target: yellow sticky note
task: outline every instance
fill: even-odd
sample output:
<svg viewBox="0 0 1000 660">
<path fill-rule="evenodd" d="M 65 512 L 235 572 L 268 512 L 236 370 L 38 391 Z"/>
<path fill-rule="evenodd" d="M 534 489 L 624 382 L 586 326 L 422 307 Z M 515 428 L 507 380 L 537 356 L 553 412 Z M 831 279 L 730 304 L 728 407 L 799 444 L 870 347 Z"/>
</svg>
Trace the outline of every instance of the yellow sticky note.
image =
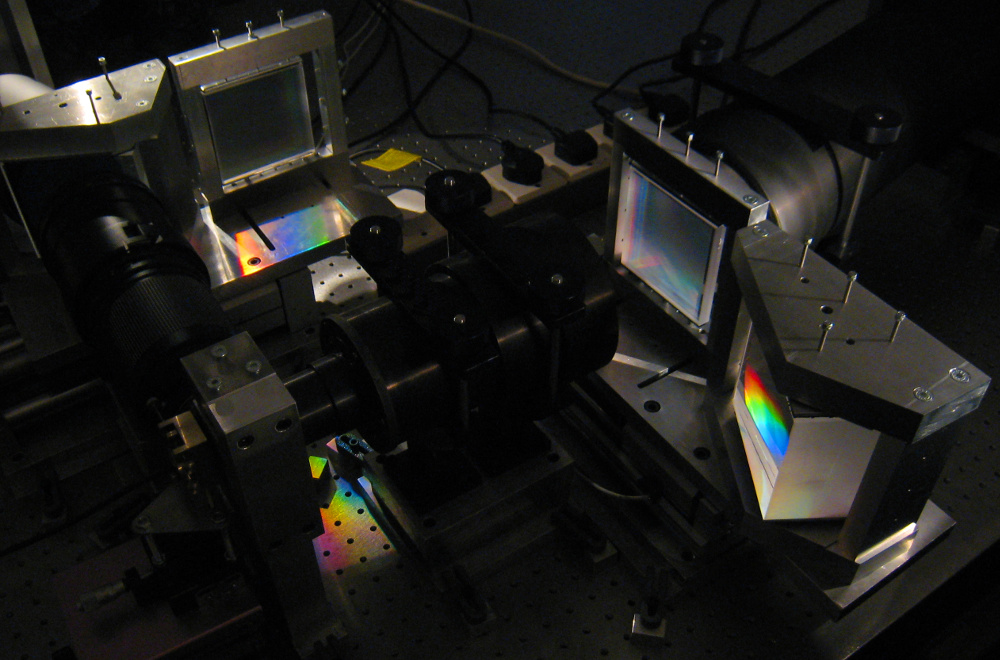
<svg viewBox="0 0 1000 660">
<path fill-rule="evenodd" d="M 392 147 L 379 156 L 373 159 L 362 161 L 362 164 L 387 172 L 396 171 L 412 163 L 420 161 L 421 156 L 393 148 Z"/>
</svg>

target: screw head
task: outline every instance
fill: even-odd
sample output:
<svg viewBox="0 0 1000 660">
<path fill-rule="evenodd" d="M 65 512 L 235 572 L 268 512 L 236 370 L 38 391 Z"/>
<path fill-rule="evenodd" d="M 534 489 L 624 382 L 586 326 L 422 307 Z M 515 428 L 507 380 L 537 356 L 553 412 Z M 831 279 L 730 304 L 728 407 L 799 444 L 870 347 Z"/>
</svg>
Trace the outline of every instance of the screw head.
<svg viewBox="0 0 1000 660">
<path fill-rule="evenodd" d="M 369 233 L 374 235 L 378 235 L 381 233 L 381 229 L 380 225 L 376 224 L 373 224 L 369 229 Z"/>
<path fill-rule="evenodd" d="M 214 358 L 219 359 L 225 358 L 228 354 L 226 346 L 221 344 L 215 346 L 210 349 L 210 353 Z"/>
<path fill-rule="evenodd" d="M 256 360 L 249 360 L 245 365 L 245 370 L 249 373 L 253 375 L 257 375 L 261 371 L 262 367 L 261 363 Z"/>
<path fill-rule="evenodd" d="M 207 380 L 205 384 L 207 388 L 211 390 L 216 392 L 220 390 L 222 385 L 222 381 L 219 377 L 214 377 Z"/>
<path fill-rule="evenodd" d="M 752 227 L 752 233 L 758 236 L 764 237 L 768 236 L 768 232 L 763 226 L 758 224 Z"/>
<path fill-rule="evenodd" d="M 453 323 L 460 326 L 464 325 L 467 321 L 467 317 L 461 313 L 459 313 L 454 315 L 453 319 Z"/>
<path fill-rule="evenodd" d="M 913 394 L 916 399 L 923 402 L 928 402 L 933 400 L 933 396 L 930 391 L 922 387 L 918 387 L 913 389 Z"/>
<path fill-rule="evenodd" d="M 759 198 L 754 195 L 749 195 L 749 194 L 742 197 L 743 201 L 749 204 L 755 204 L 759 202 Z"/>
<path fill-rule="evenodd" d="M 950 375 L 952 379 L 958 382 L 964 383 L 969 382 L 971 378 L 970 374 L 966 371 L 962 369 L 958 368 L 950 369 Z"/>
<path fill-rule="evenodd" d="M 137 530 L 141 531 L 145 531 L 150 528 L 151 522 L 147 515 L 141 515 L 134 519 L 133 523 L 133 527 Z"/>
<path fill-rule="evenodd" d="M 450 188 L 455 186 L 457 182 L 454 176 L 446 176 L 443 180 L 443 185 Z"/>
<path fill-rule="evenodd" d="M 559 286 L 564 285 L 565 279 L 563 275 L 559 273 L 554 273 L 550 278 L 550 282 L 554 285 Z"/>
</svg>

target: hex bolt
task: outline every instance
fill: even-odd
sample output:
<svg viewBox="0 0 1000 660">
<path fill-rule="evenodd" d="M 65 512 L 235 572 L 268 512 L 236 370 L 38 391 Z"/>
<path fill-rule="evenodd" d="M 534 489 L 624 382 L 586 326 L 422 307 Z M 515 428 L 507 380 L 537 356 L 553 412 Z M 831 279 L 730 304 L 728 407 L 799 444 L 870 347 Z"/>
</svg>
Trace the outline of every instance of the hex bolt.
<svg viewBox="0 0 1000 660">
<path fill-rule="evenodd" d="M 842 303 L 846 305 L 849 299 L 853 286 L 856 281 L 858 276 L 855 271 L 851 271 L 846 275 L 848 275 L 848 279 Z"/>
<path fill-rule="evenodd" d="M 969 382 L 971 378 L 970 374 L 966 371 L 960 368 L 955 368 L 950 370 L 950 375 L 952 379 L 958 382 L 965 383 Z"/>
<path fill-rule="evenodd" d="M 820 326 L 822 330 L 821 338 L 819 344 L 818 351 L 823 351 L 828 336 L 830 332 L 834 327 L 834 323 L 827 321 L 828 322 L 823 322 Z"/>
<path fill-rule="evenodd" d="M 467 317 L 461 313 L 456 313 L 453 318 L 453 323 L 460 326 L 464 325 L 467 321 Z"/>
<path fill-rule="evenodd" d="M 106 81 L 111 89 L 113 97 L 116 101 L 120 101 L 123 97 L 114 86 L 110 78 L 107 66 L 106 58 L 101 55 L 98 59 L 98 63 L 101 68 Z"/>
<path fill-rule="evenodd" d="M 893 329 L 890 338 L 889 342 L 894 342 L 898 334 L 900 327 L 904 321 L 907 317 L 905 313 L 901 311 L 897 311 L 895 315 L 895 320 Z"/>
<path fill-rule="evenodd" d="M 811 246 L 813 242 L 813 238 L 808 238 L 805 242 L 803 248 L 800 260 L 799 266 L 800 270 L 804 267 L 806 260 L 807 255 Z"/>
<path fill-rule="evenodd" d="M 565 280 L 563 275 L 559 273 L 555 273 L 550 277 L 550 281 L 553 285 L 560 286 L 564 284 Z"/>
<path fill-rule="evenodd" d="M 215 358 L 219 360 L 224 358 L 229 354 L 225 345 L 220 344 L 215 346 L 210 349 L 210 354 Z"/>
<path fill-rule="evenodd" d="M 262 366 L 260 362 L 256 360 L 251 360 L 245 363 L 245 370 L 252 375 L 256 375 L 260 373 Z"/>
<path fill-rule="evenodd" d="M 918 387 L 913 389 L 913 394 L 916 399 L 923 402 L 929 402 L 933 400 L 933 396 L 930 391 L 922 387 Z"/>
</svg>

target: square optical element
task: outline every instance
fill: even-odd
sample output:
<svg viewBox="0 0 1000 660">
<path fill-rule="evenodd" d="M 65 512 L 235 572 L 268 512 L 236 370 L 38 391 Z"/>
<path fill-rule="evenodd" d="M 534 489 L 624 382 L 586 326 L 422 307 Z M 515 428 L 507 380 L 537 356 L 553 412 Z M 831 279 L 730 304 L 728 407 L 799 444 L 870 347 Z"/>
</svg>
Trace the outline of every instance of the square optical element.
<svg viewBox="0 0 1000 660">
<path fill-rule="evenodd" d="M 762 516 L 766 520 L 836 519 L 848 516 L 880 433 L 839 418 L 827 417 L 817 411 L 796 406 L 776 389 L 756 341 L 752 337 L 735 391 L 733 404 Z"/>
<path fill-rule="evenodd" d="M 634 166 L 629 164 L 623 170 L 618 215 L 618 236 L 621 243 L 621 264 L 699 327 L 709 322 L 726 227 L 713 223 Z"/>
<path fill-rule="evenodd" d="M 221 178 L 224 184 L 296 159 L 316 153 L 304 72 L 301 59 L 287 65 L 237 80 L 218 83 L 202 87 L 202 92 Z"/>
</svg>

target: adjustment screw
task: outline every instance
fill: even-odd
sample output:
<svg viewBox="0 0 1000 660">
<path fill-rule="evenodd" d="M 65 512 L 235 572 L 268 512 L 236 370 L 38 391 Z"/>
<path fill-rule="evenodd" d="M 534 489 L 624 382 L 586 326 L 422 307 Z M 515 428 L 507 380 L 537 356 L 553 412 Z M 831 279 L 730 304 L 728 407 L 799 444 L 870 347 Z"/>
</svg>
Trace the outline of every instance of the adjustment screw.
<svg viewBox="0 0 1000 660">
<path fill-rule="evenodd" d="M 913 389 L 913 394 L 916 399 L 923 402 L 928 402 L 933 400 L 933 396 L 930 391 L 922 387 L 918 387 Z"/>
<path fill-rule="evenodd" d="M 969 382 L 971 378 L 970 374 L 966 371 L 959 368 L 955 368 L 950 371 L 950 375 L 952 379 L 958 382 L 964 383 Z"/>
</svg>

